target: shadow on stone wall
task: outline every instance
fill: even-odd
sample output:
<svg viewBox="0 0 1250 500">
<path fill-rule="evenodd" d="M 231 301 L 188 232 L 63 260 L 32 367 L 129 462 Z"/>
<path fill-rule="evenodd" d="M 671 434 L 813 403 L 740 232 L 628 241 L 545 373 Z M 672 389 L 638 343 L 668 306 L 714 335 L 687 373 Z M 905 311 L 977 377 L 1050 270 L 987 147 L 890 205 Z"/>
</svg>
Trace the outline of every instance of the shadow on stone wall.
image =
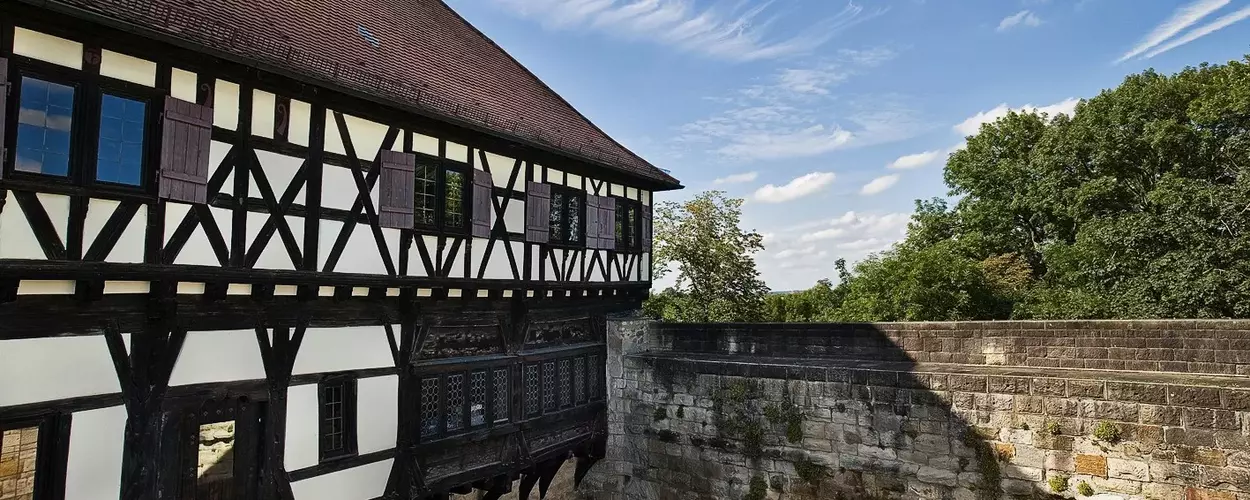
<svg viewBox="0 0 1250 500">
<path fill-rule="evenodd" d="M 970 499 L 1112 498 L 1234 500 L 1250 492 L 1250 462 L 1246 440 L 1250 426 L 1250 385 L 1244 377 L 1208 374 L 1197 376 L 1162 370 L 1164 358 L 1189 372 L 1239 373 L 1237 357 L 1215 353 L 1249 347 L 1235 342 L 1233 329 L 1177 322 L 1174 328 L 1144 328 L 1135 322 L 1035 322 L 845 325 L 675 325 L 625 321 L 610 328 L 609 351 L 622 359 L 609 359 L 610 407 L 608 458 L 578 491 L 583 498 L 608 499 Z M 1130 371 L 1128 361 L 1147 363 L 1156 372 Z"/>
</svg>

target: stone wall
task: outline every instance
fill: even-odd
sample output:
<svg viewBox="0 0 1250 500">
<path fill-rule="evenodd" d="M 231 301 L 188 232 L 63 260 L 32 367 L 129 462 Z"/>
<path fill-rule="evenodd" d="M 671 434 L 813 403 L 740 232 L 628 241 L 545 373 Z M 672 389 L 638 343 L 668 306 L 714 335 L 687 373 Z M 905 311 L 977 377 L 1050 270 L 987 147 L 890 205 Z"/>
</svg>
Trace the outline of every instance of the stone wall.
<svg viewBox="0 0 1250 500">
<path fill-rule="evenodd" d="M 608 459 L 595 468 L 578 492 L 585 499 L 849 499 L 1140 498 L 1178 500 L 1250 500 L 1250 321 L 1127 321 L 875 324 L 845 325 L 680 325 L 616 320 L 609 327 L 610 409 Z"/>
</svg>

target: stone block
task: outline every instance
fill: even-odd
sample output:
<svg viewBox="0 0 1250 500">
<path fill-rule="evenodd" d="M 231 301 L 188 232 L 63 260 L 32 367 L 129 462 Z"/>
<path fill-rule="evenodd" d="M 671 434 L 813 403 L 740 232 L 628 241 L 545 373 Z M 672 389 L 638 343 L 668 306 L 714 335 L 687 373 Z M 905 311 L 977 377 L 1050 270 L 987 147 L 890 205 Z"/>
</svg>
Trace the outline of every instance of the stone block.
<svg viewBox="0 0 1250 500">
<path fill-rule="evenodd" d="M 1108 462 L 1107 457 L 1099 455 L 1079 454 L 1074 458 L 1075 470 L 1078 474 L 1084 474 L 1101 477 L 1107 477 Z"/>
<path fill-rule="evenodd" d="M 1147 463 L 1143 461 L 1119 459 L 1120 458 L 1108 458 L 1107 465 L 1108 477 L 1131 480 L 1142 481 L 1149 481 L 1149 467 Z"/>
<path fill-rule="evenodd" d="M 1181 425 L 1182 421 L 1182 409 L 1179 407 L 1168 406 L 1146 405 L 1144 404 L 1140 406 L 1140 422 L 1144 424 L 1167 425 Z"/>
<path fill-rule="evenodd" d="M 1106 382 L 1106 399 L 1131 402 L 1157 404 L 1167 404 L 1167 393 L 1166 386 L 1157 384 L 1128 383 L 1124 382 Z"/>
<path fill-rule="evenodd" d="M 1100 381 L 1084 380 L 1067 380 L 1067 397 L 1095 398 L 1100 398 L 1104 397 L 1105 391 L 1105 383 Z"/>
<path fill-rule="evenodd" d="M 1046 452 L 1030 446 L 1016 446 L 1014 458 L 1010 462 L 1014 464 L 1031 467 L 1044 467 L 1046 459 Z"/>
<path fill-rule="evenodd" d="M 1177 462 L 1221 467 L 1225 465 L 1226 461 L 1226 456 L 1221 450 L 1203 447 L 1197 447 L 1182 445 L 1178 445 L 1175 449 Z"/>
<path fill-rule="evenodd" d="M 975 375 L 953 375 L 949 375 L 948 383 L 951 390 L 960 391 L 982 393 L 986 392 L 987 386 L 987 377 Z"/>
<path fill-rule="evenodd" d="M 932 455 L 937 455 L 949 453 L 951 449 L 949 440 L 945 435 L 929 434 L 919 434 L 911 443 L 916 451 Z"/>
<path fill-rule="evenodd" d="M 1219 388 L 1170 385 L 1168 386 L 1169 400 L 1169 404 L 1183 406 L 1213 408 L 1222 408 Z"/>
<path fill-rule="evenodd" d="M 1190 487 L 1185 489 L 1185 495 L 1184 500 L 1237 500 L 1235 495 L 1230 492 L 1224 492 Z"/>
<path fill-rule="evenodd" d="M 1155 483 L 1143 484 L 1142 493 L 1146 500 L 1185 500 L 1185 488 L 1180 486 L 1174 485 Z"/>
<path fill-rule="evenodd" d="M 1031 390 L 1033 395 L 1054 396 L 1066 396 L 1066 381 L 1062 379 L 1044 378 L 1033 378 L 1031 381 Z"/>
<path fill-rule="evenodd" d="M 1075 454 L 1064 451 L 1048 451 L 1045 456 L 1044 465 L 1046 469 L 1071 472 L 1075 471 Z"/>
<path fill-rule="evenodd" d="M 953 487 L 957 485 L 958 481 L 957 473 L 953 471 L 926 466 L 920 467 L 916 474 L 918 480 L 924 483 L 937 484 Z"/>
</svg>

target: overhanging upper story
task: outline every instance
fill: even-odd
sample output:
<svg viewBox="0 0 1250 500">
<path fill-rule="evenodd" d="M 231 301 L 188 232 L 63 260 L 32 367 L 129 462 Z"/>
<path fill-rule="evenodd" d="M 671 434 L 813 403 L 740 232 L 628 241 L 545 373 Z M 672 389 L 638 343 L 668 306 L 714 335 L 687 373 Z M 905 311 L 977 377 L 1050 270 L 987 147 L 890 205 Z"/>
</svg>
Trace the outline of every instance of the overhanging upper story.
<svg viewBox="0 0 1250 500">
<path fill-rule="evenodd" d="M 650 208 L 654 191 L 680 188 L 678 181 L 616 143 L 485 37 L 438 1 L 353 3 L 126 0 L 0 3 L 0 73 L 7 88 L 0 131 L 5 152 L 0 186 L 0 299 L 29 293 L 90 295 L 145 292 L 157 281 L 183 292 L 203 294 L 485 296 L 595 296 L 645 293 L 650 281 Z"/>
</svg>

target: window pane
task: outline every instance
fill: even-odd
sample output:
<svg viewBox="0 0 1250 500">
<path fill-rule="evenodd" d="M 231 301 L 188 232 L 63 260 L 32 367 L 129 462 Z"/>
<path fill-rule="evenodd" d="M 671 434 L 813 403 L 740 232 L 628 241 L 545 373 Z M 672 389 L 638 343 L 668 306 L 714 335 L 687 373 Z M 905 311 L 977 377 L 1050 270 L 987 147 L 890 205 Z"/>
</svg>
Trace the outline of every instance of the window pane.
<svg viewBox="0 0 1250 500">
<path fill-rule="evenodd" d="M 509 398 L 508 377 L 506 369 L 498 369 L 494 371 L 494 390 L 495 420 L 496 422 L 508 420 L 509 414 L 509 407 L 508 402 Z"/>
<path fill-rule="evenodd" d="M 486 387 L 486 372 L 475 372 L 471 374 L 470 387 L 470 426 L 478 426 L 485 423 Z"/>
<path fill-rule="evenodd" d="M 640 248 L 640 244 L 639 240 L 640 236 L 638 229 L 640 227 L 638 224 L 638 205 L 630 204 L 627 211 L 626 232 L 628 236 L 627 241 L 629 248 L 634 249 Z"/>
<path fill-rule="evenodd" d="M 97 180 L 102 181 L 137 186 L 142 183 L 142 167 L 146 109 L 146 103 L 106 94 L 102 96 L 101 109 L 99 147 L 97 159 Z"/>
<path fill-rule="evenodd" d="M 549 221 L 550 237 L 550 241 L 560 242 L 564 241 L 563 212 L 565 206 L 564 201 L 564 194 L 554 189 L 551 196 L 551 205 Z"/>
<path fill-rule="evenodd" d="M 568 211 L 565 215 L 568 221 L 568 228 L 565 237 L 565 241 L 571 243 L 580 241 L 581 229 L 581 199 L 579 196 L 571 195 L 568 198 Z"/>
<path fill-rule="evenodd" d="M 446 170 L 446 187 L 445 191 L 446 203 L 444 226 L 448 228 L 456 228 L 464 226 L 464 208 L 463 204 L 464 182 L 464 176 L 461 172 L 450 170 Z"/>
<path fill-rule="evenodd" d="M 422 437 L 429 437 L 437 435 L 439 430 L 439 403 L 438 382 L 438 378 L 428 378 L 421 381 L 421 433 Z"/>
<path fill-rule="evenodd" d="M 464 400 L 464 379 L 463 375 L 457 374 L 447 376 L 446 427 L 448 431 L 456 431 L 462 429 L 464 425 L 464 410 L 463 406 Z"/>
<path fill-rule="evenodd" d="M 29 77 L 22 77 L 18 122 L 17 149 L 15 168 L 19 171 L 61 176 L 68 176 L 71 132 L 75 88 L 68 86 L 44 81 Z"/>
<path fill-rule="evenodd" d="M 38 426 L 30 428 L 7 430 L 0 434 L 0 499 L 29 500 L 34 499 L 39 431 Z"/>
<path fill-rule="evenodd" d="M 616 205 L 615 236 L 616 243 L 618 247 L 627 245 L 626 231 L 626 227 L 628 204 L 624 203 L 617 199 Z"/>
<path fill-rule="evenodd" d="M 324 407 L 322 411 L 324 416 L 323 453 L 329 453 L 345 451 L 344 426 L 344 385 L 330 385 L 324 387 L 323 392 Z"/>
<path fill-rule="evenodd" d="M 416 183 L 415 200 L 414 198 L 416 221 L 417 225 L 433 226 L 435 222 L 437 187 L 437 169 L 434 165 L 426 164 L 418 164 L 415 171 Z"/>
</svg>

